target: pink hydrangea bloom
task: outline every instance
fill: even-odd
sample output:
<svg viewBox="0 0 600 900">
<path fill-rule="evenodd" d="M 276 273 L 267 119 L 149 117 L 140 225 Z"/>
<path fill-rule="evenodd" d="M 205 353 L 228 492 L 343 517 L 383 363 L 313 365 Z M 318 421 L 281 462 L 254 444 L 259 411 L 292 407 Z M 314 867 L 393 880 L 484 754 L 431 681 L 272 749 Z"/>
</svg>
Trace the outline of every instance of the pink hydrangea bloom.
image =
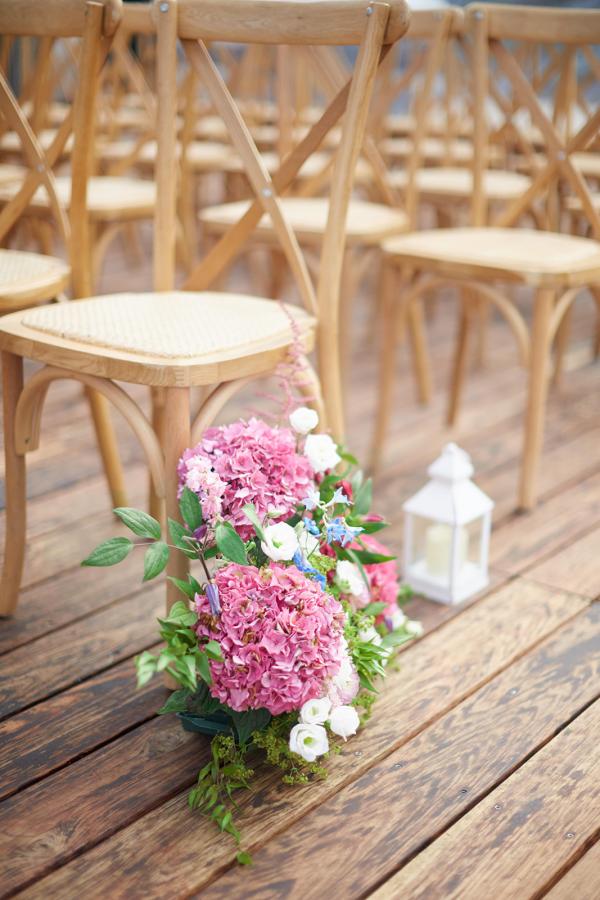
<svg viewBox="0 0 600 900">
<path fill-rule="evenodd" d="M 366 565 L 365 569 L 369 577 L 371 592 L 371 602 L 385 602 L 386 607 L 378 621 L 382 621 L 392 615 L 393 611 L 397 609 L 397 598 L 400 586 L 396 561 L 392 560 L 387 562 Z M 394 554 L 389 548 L 371 535 L 363 534 L 361 539 L 367 549 L 373 552 L 389 556 Z"/>
<path fill-rule="evenodd" d="M 223 661 L 211 661 L 212 695 L 234 710 L 241 711 L 253 708 L 266 708 L 274 715 L 299 709 L 308 700 L 323 696 L 325 684 L 338 673 L 345 653 L 343 639 L 344 614 L 340 603 L 293 566 L 285 567 L 274 564 L 264 569 L 230 564 L 216 572 L 215 579 L 219 592 L 221 615 L 213 618 L 206 597 L 197 594 L 196 607 L 199 617 L 196 631 L 199 637 L 219 640 L 223 656 Z"/>
<path fill-rule="evenodd" d="M 179 497 L 186 486 L 197 495 L 201 502 L 204 522 L 212 523 L 222 514 L 222 497 L 225 492 L 226 486 L 209 460 L 204 456 L 198 454 L 193 450 L 186 450 L 181 459 L 178 466 L 179 488 Z"/>
<path fill-rule="evenodd" d="M 222 507 L 222 515 L 230 521 L 244 540 L 248 540 L 254 532 L 243 511 L 244 504 L 253 503 L 260 518 L 271 512 L 278 512 L 273 521 L 282 521 L 294 513 L 296 504 L 306 496 L 308 488 L 314 484 L 314 474 L 307 458 L 296 451 L 296 440 L 290 429 L 272 427 L 260 420 L 252 418 L 248 421 L 240 420 L 232 424 L 211 428 L 206 431 L 203 440 L 192 450 L 185 452 L 193 456 L 202 456 L 208 459 L 225 485 Z"/>
</svg>

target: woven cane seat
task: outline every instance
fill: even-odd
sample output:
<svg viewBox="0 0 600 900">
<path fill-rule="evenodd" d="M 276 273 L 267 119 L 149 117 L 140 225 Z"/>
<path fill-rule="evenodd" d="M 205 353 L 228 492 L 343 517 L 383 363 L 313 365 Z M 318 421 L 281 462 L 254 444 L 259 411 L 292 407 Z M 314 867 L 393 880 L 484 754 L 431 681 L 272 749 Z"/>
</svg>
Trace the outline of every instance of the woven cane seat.
<svg viewBox="0 0 600 900">
<path fill-rule="evenodd" d="M 152 217 L 156 201 L 156 187 L 153 182 L 125 177 L 100 176 L 90 178 L 88 182 L 88 193 L 87 210 L 93 220 L 107 221 L 127 219 Z M 69 207 L 71 192 L 71 179 L 67 176 L 60 176 L 55 179 L 57 195 L 60 204 L 65 208 Z M 29 209 L 35 212 L 46 212 L 49 208 L 48 196 L 44 187 L 39 187 L 29 203 Z M 0 185 L 0 202 L 10 200 L 20 187 L 12 183 L 7 185 Z"/>
<path fill-rule="evenodd" d="M 445 162 L 468 165 L 473 161 L 473 145 L 470 140 L 458 138 L 450 141 L 435 137 L 427 137 L 420 144 L 420 151 L 423 164 L 444 164 Z M 383 155 L 391 159 L 407 159 L 414 150 L 414 142 L 411 137 L 387 138 L 381 142 L 380 149 Z M 487 148 L 488 159 L 490 162 L 499 160 L 500 154 L 500 149 L 493 145 Z"/>
<path fill-rule="evenodd" d="M 305 348 L 310 351 L 314 342 L 315 320 L 300 308 L 284 306 L 276 301 L 239 294 L 204 292 L 167 292 L 161 293 L 107 295 L 32 309 L 0 318 L 0 348 L 21 352 L 32 358 L 117 379 L 160 385 L 206 384 L 270 370 L 279 358 L 283 359 L 294 339 L 295 321 Z"/>
<path fill-rule="evenodd" d="M 421 169 L 416 172 L 416 186 L 421 197 L 425 199 L 471 199 L 473 192 L 473 174 L 469 168 L 434 167 Z M 484 172 L 483 181 L 484 192 L 488 200 L 495 201 L 509 200 L 521 196 L 530 186 L 530 179 L 525 175 L 516 172 L 491 169 Z M 389 173 L 390 184 L 404 191 L 408 181 L 408 173 L 403 170 Z"/>
<path fill-rule="evenodd" d="M 7 153 L 22 153 L 22 145 L 20 136 L 16 132 L 8 131 L 0 139 L 0 149 Z M 45 151 L 49 149 L 56 136 L 57 132 L 52 129 L 44 129 L 37 134 L 37 139 L 42 149 Z M 73 146 L 73 136 L 69 135 L 63 149 L 63 155 L 69 155 Z"/>
<path fill-rule="evenodd" d="M 2 163 L 0 166 L 0 185 L 13 182 L 18 182 L 22 184 L 22 182 L 27 171 L 24 167 L 17 165 L 6 163 Z"/>
<path fill-rule="evenodd" d="M 69 266 L 62 260 L 39 254 L 15 250 L 0 249 L 0 311 L 18 309 L 36 303 L 40 303 L 54 298 L 64 290 L 69 280 L 70 274 Z"/>
<path fill-rule="evenodd" d="M 346 231 L 348 243 L 376 243 L 385 238 L 405 232 L 408 226 L 404 212 L 384 205 L 352 200 L 349 205 L 346 227 Z M 316 198 L 281 198 L 284 216 L 300 241 L 308 242 L 320 242 L 325 232 L 328 212 L 328 203 L 326 199 Z M 242 217 L 248 207 L 248 201 L 240 201 L 207 208 L 200 213 L 200 220 L 209 232 L 218 233 L 225 230 Z M 268 240 L 275 238 L 269 216 L 263 215 L 254 233 L 261 238 Z"/>
<path fill-rule="evenodd" d="M 526 229 L 478 228 L 453 228 L 419 232 L 392 239 L 383 244 L 384 252 L 403 263 L 447 276 L 464 278 L 475 277 L 494 278 L 524 282 L 530 284 L 575 285 L 592 281 L 600 282 L 600 243 L 589 239 Z"/>
</svg>

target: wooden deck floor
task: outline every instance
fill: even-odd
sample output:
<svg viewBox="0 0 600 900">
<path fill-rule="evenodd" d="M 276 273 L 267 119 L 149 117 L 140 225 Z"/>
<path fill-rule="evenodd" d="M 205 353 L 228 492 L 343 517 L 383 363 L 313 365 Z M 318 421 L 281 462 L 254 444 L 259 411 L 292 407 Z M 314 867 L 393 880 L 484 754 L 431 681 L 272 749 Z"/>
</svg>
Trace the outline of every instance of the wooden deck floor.
<svg viewBox="0 0 600 900">
<path fill-rule="evenodd" d="M 162 586 L 141 587 L 138 560 L 114 570 L 81 570 L 77 564 L 94 545 L 118 530 L 111 513 L 88 418 L 77 387 L 65 383 L 52 389 L 48 400 L 42 446 L 29 460 L 29 538 L 25 584 L 16 618 L 0 623 L 0 895 L 36 898 L 173 898 L 186 896 L 256 898 L 415 898 L 596 900 L 600 895 L 600 686 L 600 483 L 600 365 L 589 360 L 592 309 L 584 301 L 575 309 L 575 332 L 563 386 L 550 402 L 539 507 L 528 516 L 514 515 L 524 384 L 507 327 L 494 321 L 486 369 L 471 375 L 462 420 L 452 436 L 473 455 L 479 483 L 497 502 L 492 547 L 493 584 L 487 595 L 455 610 L 416 599 L 411 612 L 422 619 L 427 635 L 403 653 L 401 670 L 390 677 L 370 723 L 332 763 L 328 781 L 289 789 L 265 771 L 252 792 L 240 797 L 245 844 L 255 859 L 251 870 L 233 866 L 234 847 L 186 807 L 185 795 L 208 751 L 204 739 L 184 733 L 172 719 L 155 717 L 165 692 L 157 683 L 135 693 L 132 656 L 156 643 L 155 616 L 162 608 Z M 438 389 L 430 409 L 416 407 L 409 366 L 399 353 L 397 403 L 393 432 L 377 487 L 378 508 L 396 523 L 388 537 L 397 551 L 401 540 L 400 503 L 424 480 L 426 467 L 449 437 L 442 427 L 445 383 L 455 327 L 454 306 L 440 303 L 429 333 Z M 364 454 L 373 418 L 376 354 L 366 338 L 371 313 L 364 303 L 357 312 L 355 349 L 347 377 L 351 389 L 350 444 Z M 143 502 L 146 476 L 134 439 L 118 424 L 134 504 Z M 132 271 L 115 251 L 106 288 L 146 286 L 149 271 Z"/>
</svg>

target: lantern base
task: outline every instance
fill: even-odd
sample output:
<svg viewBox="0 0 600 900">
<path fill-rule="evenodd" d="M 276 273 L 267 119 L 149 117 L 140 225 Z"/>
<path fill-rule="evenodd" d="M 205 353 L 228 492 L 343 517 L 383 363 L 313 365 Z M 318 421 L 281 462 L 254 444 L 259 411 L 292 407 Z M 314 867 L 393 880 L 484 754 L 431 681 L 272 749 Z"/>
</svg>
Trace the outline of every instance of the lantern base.
<svg viewBox="0 0 600 900">
<path fill-rule="evenodd" d="M 466 562 L 461 568 L 460 577 L 456 586 L 451 590 L 446 577 L 431 575 L 427 569 L 425 560 L 421 559 L 411 565 L 405 576 L 405 583 L 409 585 L 415 593 L 431 600 L 449 605 L 458 604 L 480 592 L 489 585 L 489 578 L 476 563 Z"/>
</svg>

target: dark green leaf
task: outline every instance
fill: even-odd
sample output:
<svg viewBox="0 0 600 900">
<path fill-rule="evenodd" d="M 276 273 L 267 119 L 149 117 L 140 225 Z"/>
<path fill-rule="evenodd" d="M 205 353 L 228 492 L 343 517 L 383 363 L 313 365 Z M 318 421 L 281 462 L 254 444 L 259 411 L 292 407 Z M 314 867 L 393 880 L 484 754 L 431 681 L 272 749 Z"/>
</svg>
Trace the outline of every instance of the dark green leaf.
<svg viewBox="0 0 600 900">
<path fill-rule="evenodd" d="M 362 520 L 364 521 L 354 523 L 353 521 L 349 524 L 359 524 L 363 529 L 364 533 L 369 534 L 373 534 L 378 532 L 384 529 L 389 526 L 389 523 L 385 521 L 366 521 Z"/>
<path fill-rule="evenodd" d="M 376 564 L 396 560 L 395 556 L 386 555 L 366 550 L 354 550 L 352 552 L 359 561 L 364 565 Z"/>
<path fill-rule="evenodd" d="M 192 537 L 186 527 L 175 520 L 169 518 L 168 525 L 171 538 L 176 547 L 184 553 L 188 558 L 197 559 L 197 552 L 191 547 L 189 541 L 185 539 Z"/>
<path fill-rule="evenodd" d="M 190 695 L 189 689 L 182 688 L 173 692 L 162 707 L 158 711 L 158 715 L 181 712 L 185 712 L 187 709 L 187 701 Z"/>
<path fill-rule="evenodd" d="M 172 576 L 168 576 L 168 580 L 175 584 L 182 593 L 188 598 L 193 600 L 195 596 L 196 592 L 195 587 L 190 583 L 174 577 Z"/>
<path fill-rule="evenodd" d="M 244 543 L 230 523 L 226 522 L 220 522 L 217 526 L 215 532 L 215 538 L 217 546 L 221 554 L 227 559 L 235 563 L 242 565 L 247 565 L 248 561 Z"/>
<path fill-rule="evenodd" d="M 267 726 L 271 719 L 271 713 L 265 709 L 257 709 L 238 712 L 232 710 L 228 711 L 234 723 L 240 744 L 243 744 L 247 742 L 253 732 L 263 730 Z"/>
<path fill-rule="evenodd" d="M 81 564 L 82 566 L 97 567 L 105 567 L 117 564 L 126 558 L 133 548 L 134 545 L 130 539 L 123 537 L 116 537 L 108 540 L 99 545 Z"/>
<path fill-rule="evenodd" d="M 169 559 L 169 548 L 163 541 L 158 541 L 149 546 L 144 558 L 144 573 L 143 580 L 147 581 L 151 580 L 161 573 L 165 568 Z"/>
<path fill-rule="evenodd" d="M 201 678 L 208 684 L 212 684 L 212 678 L 210 670 L 209 661 L 205 652 L 198 652 L 196 655 L 196 666 Z"/>
<path fill-rule="evenodd" d="M 159 623 L 164 624 L 174 624 L 189 627 L 195 624 L 197 620 L 196 613 L 189 608 L 188 604 L 184 601 L 177 601 L 171 608 L 167 617 L 163 619 L 159 619 Z"/>
<path fill-rule="evenodd" d="M 373 693 L 379 693 L 375 687 L 369 678 L 362 672 L 359 676 L 360 685 L 365 689 Z"/>
<path fill-rule="evenodd" d="M 183 519 L 193 533 L 201 526 L 203 521 L 201 504 L 197 495 L 188 488 L 185 487 L 179 502 L 179 506 L 181 513 Z"/>
<path fill-rule="evenodd" d="M 113 511 L 129 529 L 138 536 L 155 540 L 160 540 L 161 536 L 161 527 L 159 522 L 145 512 L 134 508 L 117 508 Z"/>
</svg>

